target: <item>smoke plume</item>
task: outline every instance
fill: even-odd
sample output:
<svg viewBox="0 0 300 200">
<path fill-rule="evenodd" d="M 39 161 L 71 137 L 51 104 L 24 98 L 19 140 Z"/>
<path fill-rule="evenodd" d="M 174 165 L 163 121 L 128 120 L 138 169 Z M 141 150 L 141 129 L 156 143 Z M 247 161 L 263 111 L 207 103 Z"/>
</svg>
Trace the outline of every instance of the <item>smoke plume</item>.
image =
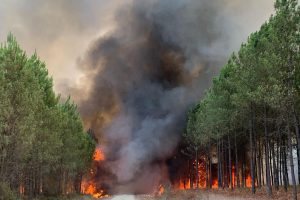
<svg viewBox="0 0 300 200">
<path fill-rule="evenodd" d="M 225 62 L 230 52 L 234 48 L 231 44 L 236 33 L 232 32 L 232 15 L 228 14 L 228 10 L 240 1 L 232 1 L 228 3 L 224 0 L 213 1 L 209 0 L 136 0 L 116 11 L 114 22 L 116 27 L 105 35 L 97 39 L 92 43 L 85 56 L 78 61 L 78 65 L 83 73 L 84 89 L 74 90 L 76 96 L 80 96 L 80 111 L 85 121 L 86 125 L 94 130 L 107 155 L 106 167 L 117 177 L 113 187 L 116 192 L 150 192 L 155 190 L 159 183 L 167 179 L 167 171 L 164 163 L 165 159 L 171 156 L 178 143 L 185 124 L 186 113 L 189 107 L 198 100 L 209 85 L 212 77 Z"/>
</svg>

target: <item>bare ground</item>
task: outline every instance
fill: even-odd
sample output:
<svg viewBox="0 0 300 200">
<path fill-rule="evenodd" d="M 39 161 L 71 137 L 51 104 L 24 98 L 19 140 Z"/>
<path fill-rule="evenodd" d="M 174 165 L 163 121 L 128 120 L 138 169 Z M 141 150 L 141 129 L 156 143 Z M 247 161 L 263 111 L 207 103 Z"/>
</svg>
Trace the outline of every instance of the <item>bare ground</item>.
<svg viewBox="0 0 300 200">
<path fill-rule="evenodd" d="M 273 191 L 273 196 L 268 198 L 266 194 L 264 188 L 256 191 L 256 195 L 252 195 L 249 189 L 235 190 L 236 191 L 226 190 L 213 190 L 209 191 L 203 190 L 195 190 L 179 191 L 175 191 L 165 192 L 162 196 L 146 195 L 121 195 L 107 198 L 103 198 L 103 200 L 259 200 L 257 199 L 266 200 L 272 199 L 283 200 L 287 200 L 292 199 L 290 190 L 287 193 L 282 189 L 278 191 Z M 298 193 L 298 200 L 300 197 L 300 193 Z"/>
</svg>

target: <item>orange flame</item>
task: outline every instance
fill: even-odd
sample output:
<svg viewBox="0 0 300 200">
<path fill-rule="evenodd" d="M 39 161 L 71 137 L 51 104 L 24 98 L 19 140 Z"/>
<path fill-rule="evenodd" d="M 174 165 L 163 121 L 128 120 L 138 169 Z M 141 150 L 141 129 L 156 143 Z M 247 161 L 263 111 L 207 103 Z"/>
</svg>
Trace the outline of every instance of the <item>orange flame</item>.
<svg viewBox="0 0 300 200">
<path fill-rule="evenodd" d="M 246 187 L 251 187 L 252 186 L 252 182 L 251 177 L 249 174 L 246 178 Z"/>
<path fill-rule="evenodd" d="M 186 182 L 182 179 L 180 179 L 179 188 L 180 190 L 184 190 L 192 188 L 190 186 L 190 180 L 187 180 Z"/>
<path fill-rule="evenodd" d="M 163 185 L 161 185 L 159 186 L 158 195 L 162 195 L 164 193 L 165 189 Z"/>
<path fill-rule="evenodd" d="M 180 190 L 184 190 L 193 189 L 197 188 L 197 181 L 195 180 L 192 181 L 192 184 L 190 178 L 186 177 L 181 177 L 175 187 Z M 204 162 L 198 162 L 198 188 L 205 188 L 207 185 L 208 184 L 206 178 L 206 171 L 205 167 Z M 232 187 L 235 188 L 237 183 L 236 174 L 237 173 L 234 165 L 232 165 L 231 176 L 232 174 Z M 251 177 L 249 173 L 247 173 L 245 180 L 245 187 L 251 187 L 251 183 L 252 183 Z M 213 178 L 212 183 L 212 189 L 216 189 L 219 187 L 217 178 Z M 194 161 L 193 164 L 194 167 L 196 167 L 196 161 Z M 239 178 L 241 184 L 241 175 Z"/>
<path fill-rule="evenodd" d="M 95 161 L 101 161 L 105 160 L 105 155 L 102 149 L 98 148 L 97 148 L 94 153 L 94 157 L 93 157 Z"/>
<path fill-rule="evenodd" d="M 81 186 L 83 195 L 84 194 L 85 194 L 93 196 L 95 198 L 101 198 L 108 197 L 103 190 L 101 190 L 97 189 L 95 182 L 91 181 L 89 181 L 83 180 Z M 96 147 L 93 157 L 94 162 L 98 162 L 106 160 L 105 159 L 105 155 L 102 149 L 98 147 L 97 149 Z M 90 177 L 93 177 L 95 173 L 93 169 L 91 169 L 89 173 Z"/>
<path fill-rule="evenodd" d="M 82 193 L 93 196 L 95 198 L 101 198 L 108 197 L 108 195 L 105 195 L 103 190 L 97 191 L 95 184 L 96 183 L 91 182 L 87 183 L 89 182 L 83 182 L 82 185 L 83 190 Z"/>
</svg>

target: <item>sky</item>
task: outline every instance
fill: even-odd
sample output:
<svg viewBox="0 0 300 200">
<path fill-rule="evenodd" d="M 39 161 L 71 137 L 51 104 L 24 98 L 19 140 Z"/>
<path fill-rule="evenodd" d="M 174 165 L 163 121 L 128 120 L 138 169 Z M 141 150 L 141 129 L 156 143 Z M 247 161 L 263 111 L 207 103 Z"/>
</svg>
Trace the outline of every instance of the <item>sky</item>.
<svg viewBox="0 0 300 200">
<path fill-rule="evenodd" d="M 1 0 L 0 9 L 0 41 L 4 42 L 8 33 L 11 32 L 15 35 L 22 48 L 30 55 L 36 50 L 41 59 L 46 62 L 47 67 L 51 76 L 53 76 L 55 89 L 58 92 L 65 92 L 65 85 L 76 85 L 80 80 L 81 73 L 77 66 L 79 60 L 85 53 L 92 42 L 102 35 L 108 34 L 114 28 L 116 21 L 115 15 L 118 10 L 132 4 L 132 0 L 39 0 Z M 227 13 L 232 21 L 231 28 L 235 39 L 231 41 L 232 44 L 230 49 L 237 50 L 241 42 L 245 41 L 248 35 L 252 32 L 258 29 L 261 24 L 267 19 L 273 11 L 273 0 L 226 0 L 219 2 L 227 4 L 222 12 Z"/>
</svg>

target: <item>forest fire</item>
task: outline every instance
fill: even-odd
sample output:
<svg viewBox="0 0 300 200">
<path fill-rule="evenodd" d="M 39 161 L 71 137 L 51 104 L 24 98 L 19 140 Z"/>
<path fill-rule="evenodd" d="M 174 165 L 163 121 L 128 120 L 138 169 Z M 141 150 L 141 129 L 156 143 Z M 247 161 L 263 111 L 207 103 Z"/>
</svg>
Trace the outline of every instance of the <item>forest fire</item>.
<svg viewBox="0 0 300 200">
<path fill-rule="evenodd" d="M 202 156 L 198 159 L 198 163 L 196 160 L 185 160 L 185 157 L 179 158 L 177 159 L 184 159 L 180 161 L 176 160 L 175 162 L 180 164 L 178 169 L 174 171 L 173 175 L 178 178 L 170 178 L 172 185 L 173 189 L 181 190 L 198 189 L 196 188 L 202 189 L 209 188 L 216 189 L 226 187 L 231 187 L 230 181 L 230 177 L 228 172 L 228 168 L 222 168 L 223 172 L 222 171 L 221 183 L 218 179 L 218 163 L 215 161 L 209 165 L 207 158 Z M 114 177 L 107 173 L 105 168 L 105 164 L 108 160 L 104 151 L 102 147 L 97 147 L 94 153 L 93 160 L 93 166 L 90 171 L 88 175 L 83 179 L 81 186 L 83 194 L 87 194 L 92 196 L 96 198 L 101 198 L 106 197 L 110 194 L 114 194 L 119 191 L 113 187 L 115 181 Z M 234 189 L 239 184 L 242 187 L 251 187 L 251 179 L 249 169 L 245 167 L 244 171 L 240 167 L 238 176 L 237 177 L 235 166 L 232 162 L 231 174 L 232 186 Z M 161 184 L 156 187 L 157 189 L 155 194 L 161 196 L 166 190 L 165 185 Z M 169 166 L 169 173 L 172 173 L 172 166 Z M 238 183 L 237 178 L 239 179 L 239 183 Z"/>
<path fill-rule="evenodd" d="M 105 155 L 103 149 L 99 147 L 98 146 L 95 150 L 93 157 L 93 166 L 88 175 L 86 176 L 88 177 L 84 177 L 82 183 L 81 182 L 82 193 L 90 195 L 96 198 L 101 198 L 108 197 L 108 194 L 101 188 L 97 187 L 97 183 L 95 181 L 96 171 L 97 165 L 101 163 L 103 161 L 105 161 Z"/>
<path fill-rule="evenodd" d="M 108 195 L 103 192 L 105 191 L 101 190 L 98 191 L 94 182 L 83 182 L 82 185 L 83 190 L 82 193 L 93 196 L 93 197 L 97 198 L 101 198 L 108 197 Z"/>
<path fill-rule="evenodd" d="M 205 163 L 203 162 L 198 161 L 198 170 L 197 172 L 196 169 L 196 161 L 194 161 L 192 167 L 191 165 L 191 169 L 185 169 L 189 171 L 184 173 L 183 172 L 184 176 L 180 176 L 179 180 L 172 185 L 179 190 L 200 189 L 210 188 L 213 189 L 217 189 L 219 188 L 219 184 L 217 174 L 217 168 L 216 166 L 212 167 L 212 169 L 211 173 L 209 172 L 207 168 L 205 168 Z M 244 186 L 250 188 L 252 183 L 251 180 L 250 172 L 245 170 L 245 174 L 244 178 L 242 178 L 241 173 L 241 171 L 239 171 L 239 177 L 238 175 L 239 182 L 238 184 L 237 177 L 235 167 L 236 166 L 232 165 L 231 175 L 232 181 L 232 188 L 236 188 L 239 183 L 240 186 Z M 230 179 L 228 174 L 224 173 L 222 176 L 223 177 L 223 181 L 221 180 L 220 185 L 221 189 L 223 187 L 231 187 L 230 184 Z M 198 180 L 196 179 L 197 175 L 198 176 Z M 211 182 L 211 187 L 210 185 Z M 198 175 L 197 174 L 198 171 Z"/>
</svg>

